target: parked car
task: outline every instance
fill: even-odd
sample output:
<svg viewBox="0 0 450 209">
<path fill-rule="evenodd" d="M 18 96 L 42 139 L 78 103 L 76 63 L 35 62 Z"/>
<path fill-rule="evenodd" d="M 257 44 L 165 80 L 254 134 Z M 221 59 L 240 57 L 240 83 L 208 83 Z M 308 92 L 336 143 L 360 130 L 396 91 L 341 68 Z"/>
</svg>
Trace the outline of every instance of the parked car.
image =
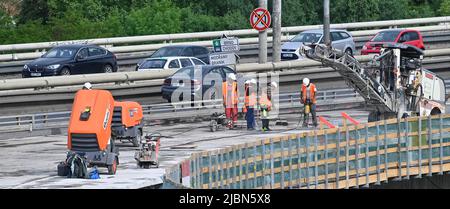
<svg viewBox="0 0 450 209">
<path fill-rule="evenodd" d="M 323 30 L 309 30 L 300 33 L 292 39 L 282 45 L 281 60 L 292 60 L 303 59 L 300 53 L 300 50 L 304 43 L 310 44 L 317 43 L 324 43 Z M 330 29 L 332 43 L 332 47 L 352 55 L 356 52 L 355 43 L 351 34 L 344 30 Z"/>
<path fill-rule="evenodd" d="M 206 65 L 203 61 L 197 58 L 193 57 L 163 57 L 161 58 L 150 58 L 143 61 L 139 63 L 136 67 L 136 71 L 161 70 L 178 69 L 184 67 L 202 65 Z"/>
<path fill-rule="evenodd" d="M 163 47 L 158 50 L 151 55 L 151 58 L 170 57 L 181 57 L 179 56 L 188 57 L 195 57 L 199 59 L 208 64 L 209 64 L 209 56 L 210 52 L 208 48 L 202 46 L 188 45 L 172 45 L 174 46 L 169 46 Z"/>
<path fill-rule="evenodd" d="M 55 47 L 40 57 L 25 65 L 22 71 L 22 77 L 36 77 L 45 76 L 66 75 L 77 74 L 100 73 L 109 73 L 116 72 L 118 68 L 116 56 L 111 52 L 101 47 L 93 45 L 64 45 Z"/>
<path fill-rule="evenodd" d="M 195 67 L 193 66 L 182 68 L 175 73 L 171 76 L 165 79 L 161 90 L 163 98 L 169 102 L 172 102 L 172 95 L 177 89 L 183 92 L 190 92 L 191 98 L 190 96 L 191 102 L 194 98 L 207 100 L 214 99 L 218 99 L 216 92 L 221 89 L 222 84 L 222 82 L 226 81 L 226 77 L 230 74 L 237 74 L 232 68 L 225 66 L 218 66 L 204 65 L 206 66 Z M 183 78 L 187 78 L 191 80 L 191 85 L 184 85 Z M 216 86 L 220 89 L 212 89 L 216 84 L 217 80 L 221 83 Z M 180 96 L 178 101 L 183 101 L 182 95 Z"/>
<path fill-rule="evenodd" d="M 401 43 L 414 46 L 423 50 L 425 49 L 422 36 L 419 31 L 415 30 L 405 29 L 390 29 L 381 31 L 375 35 L 372 39 L 363 46 L 361 53 L 362 55 L 375 54 L 380 54 L 381 46 L 386 43 Z"/>
</svg>

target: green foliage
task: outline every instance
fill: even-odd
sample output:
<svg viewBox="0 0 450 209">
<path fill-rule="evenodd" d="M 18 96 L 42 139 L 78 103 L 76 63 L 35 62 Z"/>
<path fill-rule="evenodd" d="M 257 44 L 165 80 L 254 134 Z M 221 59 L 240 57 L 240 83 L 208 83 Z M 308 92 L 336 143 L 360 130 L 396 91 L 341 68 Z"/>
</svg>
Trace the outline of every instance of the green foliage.
<svg viewBox="0 0 450 209">
<path fill-rule="evenodd" d="M 0 44 L 66 40 L 126 36 L 208 31 L 241 29 L 250 28 L 249 20 L 250 12 L 258 6 L 258 1 L 254 0 L 20 0 L 14 0 L 14 4 L 13 11 L 21 11 L 12 16 L 0 6 Z M 450 15 L 450 0 L 331 0 L 331 17 L 333 23 L 384 20 L 427 17 L 443 15 Z M 282 0 L 282 26 L 289 26 L 321 24 L 323 16 L 322 0 Z M 272 6 L 272 1 L 268 0 L 269 11 Z M 0 2 L 5 1 L 11 4 L 12 0 L 0 0 Z"/>
</svg>

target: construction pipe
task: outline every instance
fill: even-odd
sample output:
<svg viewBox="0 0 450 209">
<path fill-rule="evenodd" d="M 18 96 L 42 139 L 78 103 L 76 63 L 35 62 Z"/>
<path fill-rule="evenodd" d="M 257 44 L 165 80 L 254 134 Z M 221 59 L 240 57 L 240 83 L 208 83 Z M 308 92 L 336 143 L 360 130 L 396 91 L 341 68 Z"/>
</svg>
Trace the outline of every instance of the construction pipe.
<svg viewBox="0 0 450 209">
<path fill-rule="evenodd" d="M 20 44 L 0 45 L 0 52 L 10 51 L 31 50 L 47 49 L 63 43 L 87 43 L 101 45 L 128 44 L 132 43 L 166 41 L 189 39 L 216 38 L 224 34 L 228 36 L 243 36 L 258 35 L 258 31 L 251 29 L 245 29 L 243 30 L 213 31 L 213 32 L 186 33 L 174 34 L 163 34 L 159 35 L 137 36 L 127 37 L 107 38 L 78 40 L 48 42 L 32 43 Z M 450 22 L 450 16 L 446 16 L 442 17 L 420 18 L 414 19 L 392 20 L 350 23 L 338 24 L 332 24 L 330 28 L 339 28 L 352 29 L 372 27 L 382 27 L 397 26 L 410 25 L 429 24 L 446 22 Z M 323 25 L 311 25 L 309 26 L 303 26 L 285 27 L 280 30 L 284 33 L 291 33 L 314 29 L 321 29 Z M 272 30 L 268 30 L 268 34 L 272 34 Z"/>
</svg>

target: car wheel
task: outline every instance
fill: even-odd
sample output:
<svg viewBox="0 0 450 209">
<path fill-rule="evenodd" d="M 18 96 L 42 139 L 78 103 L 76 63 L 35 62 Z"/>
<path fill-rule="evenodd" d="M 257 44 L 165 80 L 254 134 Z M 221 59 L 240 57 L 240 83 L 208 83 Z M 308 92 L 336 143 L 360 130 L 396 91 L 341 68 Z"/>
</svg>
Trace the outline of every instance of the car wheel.
<svg viewBox="0 0 450 209">
<path fill-rule="evenodd" d="M 71 73 L 69 69 L 67 68 L 63 68 L 60 73 L 61 76 L 66 76 L 71 75 Z"/>
<path fill-rule="evenodd" d="M 348 48 L 345 50 L 345 53 L 351 56 L 353 56 L 353 52 L 352 49 Z"/>
<path fill-rule="evenodd" d="M 113 71 L 113 69 L 111 65 L 108 64 L 103 67 L 103 72 L 106 73 L 112 73 Z"/>
</svg>

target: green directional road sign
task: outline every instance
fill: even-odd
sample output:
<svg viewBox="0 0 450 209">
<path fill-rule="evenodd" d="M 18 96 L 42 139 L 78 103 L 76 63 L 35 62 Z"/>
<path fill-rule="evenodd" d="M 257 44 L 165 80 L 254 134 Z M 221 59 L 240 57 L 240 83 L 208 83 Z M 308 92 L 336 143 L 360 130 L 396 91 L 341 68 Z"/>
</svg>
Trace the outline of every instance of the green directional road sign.
<svg viewBox="0 0 450 209">
<path fill-rule="evenodd" d="M 213 47 L 215 52 L 220 52 L 222 51 L 221 46 L 221 40 L 219 39 L 214 39 L 213 42 Z"/>
<path fill-rule="evenodd" d="M 213 41 L 213 46 L 214 52 L 236 52 L 240 51 L 239 42 L 238 38 L 236 37 L 227 37 L 229 38 L 215 39 Z"/>
</svg>

